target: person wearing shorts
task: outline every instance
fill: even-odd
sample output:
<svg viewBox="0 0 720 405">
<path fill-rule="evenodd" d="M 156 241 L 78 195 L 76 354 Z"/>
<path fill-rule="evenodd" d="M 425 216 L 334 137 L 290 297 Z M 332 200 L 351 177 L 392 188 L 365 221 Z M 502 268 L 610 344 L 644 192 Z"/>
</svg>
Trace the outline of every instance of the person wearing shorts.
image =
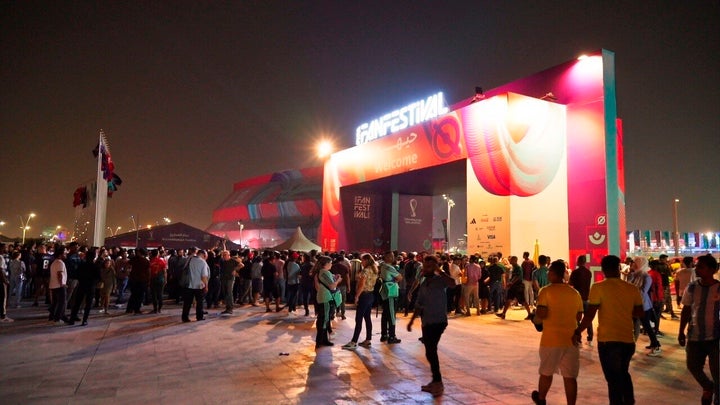
<svg viewBox="0 0 720 405">
<path fill-rule="evenodd" d="M 532 319 L 532 313 L 528 303 L 525 300 L 522 268 L 518 263 L 518 259 L 516 256 L 512 256 L 508 259 L 511 266 L 511 275 L 510 279 L 507 283 L 506 299 L 502 313 L 496 315 L 501 318 L 504 319 L 509 308 L 514 301 L 525 308 L 527 312 L 526 320 Z"/>
<path fill-rule="evenodd" d="M 583 304 L 579 293 L 569 285 L 564 283 L 565 265 L 562 260 L 557 260 L 551 264 L 548 274 L 549 284 L 538 292 L 537 309 L 534 322 L 542 322 L 542 335 L 540 343 L 539 354 L 540 359 L 538 389 L 532 392 L 531 397 L 535 404 L 546 405 L 546 396 L 551 386 L 554 374 L 558 373 L 563 376 L 567 405 L 575 405 L 577 396 L 577 377 L 579 373 L 579 348 L 573 338 L 578 322 L 582 319 L 583 311 Z"/>
</svg>

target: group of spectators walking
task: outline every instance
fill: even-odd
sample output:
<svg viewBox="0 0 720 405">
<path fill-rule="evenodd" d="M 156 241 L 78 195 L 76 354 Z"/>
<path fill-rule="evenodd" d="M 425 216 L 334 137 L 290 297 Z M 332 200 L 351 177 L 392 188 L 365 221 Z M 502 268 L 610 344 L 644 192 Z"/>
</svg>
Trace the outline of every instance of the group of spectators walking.
<svg viewBox="0 0 720 405">
<path fill-rule="evenodd" d="M 265 306 L 266 312 L 279 312 L 287 308 L 288 316 L 310 315 L 311 307 L 316 318 L 316 349 L 332 345 L 334 318 L 345 320 L 348 300 L 355 304 L 355 324 L 351 341 L 341 347 L 348 350 L 372 346 L 372 309 L 382 310 L 380 343 L 401 344 L 396 332 L 397 314 L 412 314 L 406 328 L 411 331 L 416 318 L 422 319 L 422 340 L 433 379 L 420 389 L 436 396 L 444 392 L 437 349 L 450 315 L 465 316 L 494 313 L 503 320 L 513 303 L 524 308 L 537 329 L 542 331 L 538 387 L 532 394 L 532 401 L 543 405 L 555 372 L 562 374 L 568 404 L 576 403 L 579 362 L 578 349 L 586 332 L 585 343 L 592 348 L 595 339 L 607 384 L 610 404 L 634 403 L 633 383 L 628 368 L 641 332 L 649 337 L 648 356 L 661 356 L 659 321 L 665 318 L 679 320 L 678 344 L 687 347 L 687 367 L 702 388 L 701 404 L 718 404 L 718 363 L 720 359 L 720 282 L 717 278 L 718 262 L 710 255 L 684 258 L 675 270 L 664 255 L 656 260 L 643 257 L 628 258 L 623 264 L 616 256 L 605 256 L 600 263 L 604 279 L 594 283 L 585 254 L 578 257 L 572 270 L 567 262 L 540 255 L 537 266 L 525 251 L 521 263 L 515 255 L 504 259 L 501 253 L 489 255 L 486 261 L 478 255 L 463 256 L 443 254 L 388 252 L 382 255 L 337 253 L 329 254 L 245 250 L 159 249 L 152 250 L 87 247 L 74 242 L 64 245 L 26 247 L 0 244 L 0 322 L 12 322 L 6 307 L 20 307 L 24 300 L 34 306 L 47 305 L 49 321 L 58 324 L 87 324 L 93 306 L 106 315 L 115 307 L 131 314 L 162 313 L 165 294 L 182 307 L 181 321 L 190 322 L 190 311 L 195 304 L 195 321 L 204 321 L 207 309 L 225 305 L 221 315 L 231 315 L 237 305 Z M 674 312 L 670 286 L 674 283 L 677 307 L 683 306 L 679 318 Z M 597 336 L 592 332 L 596 315 L 599 326 Z M 710 377 L 702 369 L 709 363 Z M 143 311 L 143 307 L 152 305 L 152 311 Z M 365 340 L 359 340 L 365 326 Z"/>
</svg>

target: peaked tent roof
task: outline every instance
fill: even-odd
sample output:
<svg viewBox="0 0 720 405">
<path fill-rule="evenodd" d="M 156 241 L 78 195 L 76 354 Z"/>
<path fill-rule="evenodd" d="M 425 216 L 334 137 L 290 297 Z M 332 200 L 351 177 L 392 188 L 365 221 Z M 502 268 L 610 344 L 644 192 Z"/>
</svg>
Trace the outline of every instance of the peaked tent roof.
<svg viewBox="0 0 720 405">
<path fill-rule="evenodd" d="M 142 229 L 117 235 L 105 239 L 105 246 L 135 247 L 137 242 L 139 247 L 153 248 L 161 246 L 171 249 L 185 249 L 191 247 L 197 247 L 203 249 L 212 249 L 223 246 L 223 241 L 228 249 L 237 249 L 239 246 L 228 240 L 209 233 L 181 222 L 171 224 L 158 226 L 148 229 Z"/>
<path fill-rule="evenodd" d="M 275 250 L 288 250 L 308 252 L 308 251 L 315 250 L 320 251 L 321 247 L 308 239 L 303 233 L 300 226 L 298 226 L 294 234 L 288 239 L 284 242 L 274 247 Z"/>
</svg>

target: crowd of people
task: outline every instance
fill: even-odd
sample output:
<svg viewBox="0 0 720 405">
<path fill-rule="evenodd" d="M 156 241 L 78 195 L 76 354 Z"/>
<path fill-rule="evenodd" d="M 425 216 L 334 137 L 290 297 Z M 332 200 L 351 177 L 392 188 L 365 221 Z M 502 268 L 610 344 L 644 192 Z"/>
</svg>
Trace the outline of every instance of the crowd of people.
<svg viewBox="0 0 720 405">
<path fill-rule="evenodd" d="M 162 312 L 165 298 L 182 305 L 181 322 L 191 322 L 190 311 L 195 306 L 195 321 L 203 321 L 208 309 L 224 308 L 220 315 L 231 315 L 237 306 L 265 307 L 266 313 L 287 310 L 288 316 L 309 316 L 312 308 L 316 324 L 316 349 L 332 345 L 334 319 L 346 320 L 347 303 L 355 303 L 355 324 L 352 339 L 341 348 L 349 350 L 372 346 L 372 308 L 382 311 L 380 343 L 401 344 L 396 334 L 397 316 L 412 314 L 406 327 L 410 332 L 416 318 L 421 318 L 423 341 L 433 380 L 420 388 L 436 397 L 444 392 L 437 347 L 451 317 L 492 314 L 504 320 L 511 305 L 526 309 L 528 319 L 541 331 L 538 389 L 532 392 L 532 401 L 543 405 L 555 372 L 562 375 L 568 404 L 575 404 L 579 369 L 579 345 L 597 342 L 599 357 L 608 386 L 610 404 L 634 404 L 633 383 L 628 370 L 640 333 L 648 336 L 647 356 L 661 357 L 659 323 L 663 319 L 679 320 L 678 344 L 687 347 L 687 367 L 703 389 L 702 404 L 718 404 L 718 368 L 720 340 L 720 286 L 717 261 L 710 255 L 684 258 L 669 264 L 666 254 L 652 260 L 645 257 L 628 258 L 623 264 L 615 255 L 602 258 L 603 281 L 594 282 L 584 254 L 578 257 L 572 269 L 568 262 L 540 255 L 536 264 L 525 251 L 521 262 L 515 255 L 504 258 L 500 252 L 486 256 L 391 252 L 380 255 L 259 250 L 191 249 L 127 249 L 82 246 L 74 242 L 68 244 L 25 246 L 0 244 L 0 322 L 12 322 L 6 307 L 47 305 L 49 321 L 59 325 L 87 324 L 92 309 L 109 316 L 114 310 L 137 315 Z M 674 284 L 677 308 L 682 307 L 680 317 L 675 315 L 670 286 Z M 598 334 L 593 332 L 593 322 L 597 314 Z M 703 369 L 707 361 L 711 372 L 709 378 Z M 359 341 L 364 326 L 366 339 Z"/>
</svg>

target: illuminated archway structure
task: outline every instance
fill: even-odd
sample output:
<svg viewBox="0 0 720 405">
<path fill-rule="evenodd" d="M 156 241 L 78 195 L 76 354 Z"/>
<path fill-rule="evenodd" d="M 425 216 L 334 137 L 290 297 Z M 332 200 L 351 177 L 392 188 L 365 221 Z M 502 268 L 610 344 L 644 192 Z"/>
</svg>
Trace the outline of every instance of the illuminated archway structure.
<svg viewBox="0 0 720 405">
<path fill-rule="evenodd" d="M 432 119 L 333 154 L 324 166 L 322 219 L 319 244 L 326 250 L 428 249 L 425 223 L 432 220 L 432 211 L 424 208 L 430 201 L 432 193 L 407 188 L 407 183 L 433 181 L 432 171 L 446 167 L 465 165 L 468 251 L 484 254 L 500 251 L 508 255 L 532 250 L 536 240 L 540 242 L 540 250 L 554 258 L 574 258 L 581 254 L 590 254 L 592 263 L 597 263 L 604 254 L 625 252 L 624 183 L 621 122 L 617 117 L 613 51 L 601 50 L 585 57 L 570 61 L 486 92 L 483 97 L 470 99 L 451 107 L 449 111 Z M 402 183 L 394 188 L 375 189 L 374 184 Z"/>
</svg>

